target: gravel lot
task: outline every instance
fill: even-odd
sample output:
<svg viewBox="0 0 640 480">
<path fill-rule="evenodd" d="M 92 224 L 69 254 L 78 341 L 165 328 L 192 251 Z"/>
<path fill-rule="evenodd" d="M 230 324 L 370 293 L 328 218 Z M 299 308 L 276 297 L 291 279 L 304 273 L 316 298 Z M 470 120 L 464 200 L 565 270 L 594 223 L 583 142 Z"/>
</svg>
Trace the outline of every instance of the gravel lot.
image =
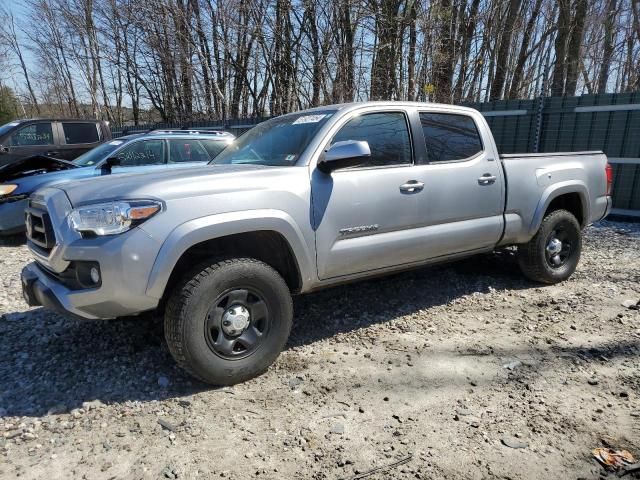
<svg viewBox="0 0 640 480">
<path fill-rule="evenodd" d="M 78 323 L 40 309 L 28 309 L 20 295 L 19 271 L 31 256 L 18 240 L 0 245 L 0 478 L 268 478 L 343 479 L 408 458 L 405 463 L 371 475 L 371 479 L 476 479 L 495 478 L 596 479 L 607 474 L 591 457 L 592 448 L 609 445 L 640 455 L 640 311 L 623 307 L 624 300 L 640 301 L 640 225 L 604 222 L 586 230 L 585 249 L 577 273 L 564 284 L 542 288 L 521 278 L 511 254 L 502 253 L 325 291 L 295 300 L 295 325 L 288 348 L 265 375 L 234 388 L 213 389 L 192 380 L 175 367 L 163 340 L 161 326 L 150 318 Z"/>
</svg>

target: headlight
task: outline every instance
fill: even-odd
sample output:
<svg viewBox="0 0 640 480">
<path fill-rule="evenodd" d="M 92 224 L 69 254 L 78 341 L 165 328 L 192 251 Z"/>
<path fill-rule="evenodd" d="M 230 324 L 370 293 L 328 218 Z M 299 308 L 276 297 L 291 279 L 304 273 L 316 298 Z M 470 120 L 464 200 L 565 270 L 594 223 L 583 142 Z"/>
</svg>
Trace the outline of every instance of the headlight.
<svg viewBox="0 0 640 480">
<path fill-rule="evenodd" d="M 11 194 L 14 191 L 18 188 L 18 185 L 14 184 L 3 184 L 5 185 L 0 185 L 0 196 L 7 195 Z"/>
<path fill-rule="evenodd" d="M 69 216 L 70 226 L 77 231 L 83 233 L 91 233 L 102 236 L 120 234 L 143 222 L 162 210 L 162 203 L 149 200 L 134 200 L 105 203 L 85 206 L 74 209 Z"/>
</svg>

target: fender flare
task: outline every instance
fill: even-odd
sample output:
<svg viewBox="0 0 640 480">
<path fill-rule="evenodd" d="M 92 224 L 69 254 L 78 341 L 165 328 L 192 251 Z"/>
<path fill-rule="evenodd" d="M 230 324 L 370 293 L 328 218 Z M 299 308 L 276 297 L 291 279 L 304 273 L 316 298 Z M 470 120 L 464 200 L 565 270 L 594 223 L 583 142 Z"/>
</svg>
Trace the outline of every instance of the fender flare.
<svg viewBox="0 0 640 480">
<path fill-rule="evenodd" d="M 577 193 L 581 200 L 583 219 L 583 226 L 588 222 L 589 216 L 589 210 L 590 200 L 587 185 L 583 182 L 579 180 L 570 180 L 553 184 L 546 188 L 543 193 L 534 213 L 528 232 L 530 238 L 534 236 L 541 224 L 547 210 L 552 201 L 562 195 Z"/>
<path fill-rule="evenodd" d="M 178 226 L 170 233 L 163 243 L 157 255 L 148 280 L 146 292 L 150 297 L 160 299 L 163 295 L 170 276 L 180 258 L 188 249 L 197 244 L 210 240 L 236 234 L 260 231 L 274 231 L 282 236 L 289 245 L 297 263 L 303 285 L 311 281 L 314 268 L 312 257 L 302 232 L 291 216 L 281 210 L 265 209 L 223 213 L 193 219 Z"/>
</svg>

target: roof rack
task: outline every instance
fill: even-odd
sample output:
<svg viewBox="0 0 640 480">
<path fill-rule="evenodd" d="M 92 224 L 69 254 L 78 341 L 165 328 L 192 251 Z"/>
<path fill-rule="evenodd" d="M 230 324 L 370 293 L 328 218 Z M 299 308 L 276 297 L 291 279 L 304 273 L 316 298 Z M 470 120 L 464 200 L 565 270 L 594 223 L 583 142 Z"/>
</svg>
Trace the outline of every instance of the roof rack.
<svg viewBox="0 0 640 480">
<path fill-rule="evenodd" d="M 177 129 L 155 128 L 147 131 L 146 133 L 154 133 L 158 134 L 163 133 L 188 134 L 203 134 L 223 136 L 228 136 L 232 135 L 231 133 L 221 130 L 202 128 L 195 128 L 193 129 L 189 128 Z"/>
</svg>

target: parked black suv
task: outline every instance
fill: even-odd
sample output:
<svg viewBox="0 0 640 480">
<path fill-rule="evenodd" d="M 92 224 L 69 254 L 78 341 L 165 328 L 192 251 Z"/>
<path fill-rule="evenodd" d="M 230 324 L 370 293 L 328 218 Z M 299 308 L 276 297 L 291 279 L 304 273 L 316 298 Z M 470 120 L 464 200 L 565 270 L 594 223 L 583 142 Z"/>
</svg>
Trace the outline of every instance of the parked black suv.
<svg viewBox="0 0 640 480">
<path fill-rule="evenodd" d="M 59 119 L 29 119 L 25 120 L 17 120 L 0 126 L 0 166 L 2 166 L 33 155 L 44 155 L 67 160 L 72 160 L 89 150 L 111 138 L 108 122 L 95 120 Z"/>
</svg>

